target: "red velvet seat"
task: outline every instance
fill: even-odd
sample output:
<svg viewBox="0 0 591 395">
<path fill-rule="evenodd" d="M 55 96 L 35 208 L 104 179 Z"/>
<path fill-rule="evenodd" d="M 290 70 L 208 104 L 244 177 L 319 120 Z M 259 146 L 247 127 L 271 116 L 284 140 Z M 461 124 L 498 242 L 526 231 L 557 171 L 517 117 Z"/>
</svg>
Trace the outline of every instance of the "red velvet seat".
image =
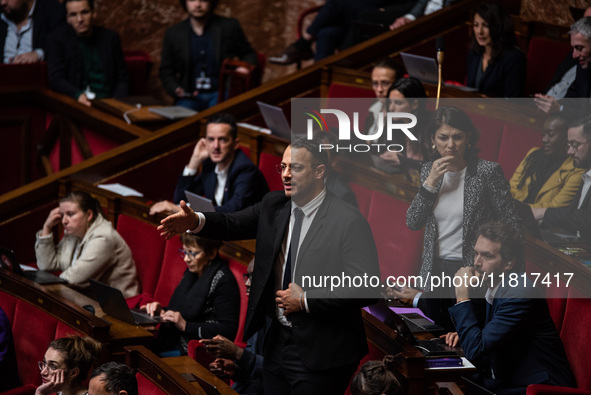
<svg viewBox="0 0 591 395">
<path fill-rule="evenodd" d="M 157 386 L 151 381 L 139 372 L 135 374 L 138 382 L 138 394 L 147 395 L 165 395 L 168 394 Z"/>
<path fill-rule="evenodd" d="M 381 276 L 383 280 L 388 276 L 402 276 L 417 275 L 421 266 L 421 259 L 423 236 L 423 231 L 412 232 L 406 225 L 406 214 L 409 204 L 374 191 L 369 212 L 368 219 L 377 247 L 380 264 Z"/>
<path fill-rule="evenodd" d="M 282 159 L 281 157 L 273 155 L 263 152 L 261 152 L 259 159 L 258 167 L 267 182 L 270 191 L 282 190 L 283 186 L 280 174 L 276 171 L 276 165 L 280 164 Z"/>
<path fill-rule="evenodd" d="M 480 139 L 478 146 L 480 149 L 479 158 L 490 161 L 497 162 L 503 134 L 504 124 L 502 120 L 496 119 L 492 119 L 484 115 L 468 112 L 468 114 L 474 125 L 480 133 Z"/>
<path fill-rule="evenodd" d="M 359 209 L 363 216 L 367 219 L 369 215 L 369 211 L 370 209 L 373 191 L 365 187 L 352 183 L 348 184 L 352 190 L 355 194 Z"/>
<path fill-rule="evenodd" d="M 14 394 L 22 394 L 35 393 L 31 386 L 37 386 L 41 384 L 41 378 L 37 365 L 37 361 L 41 360 L 50 341 L 71 334 L 79 334 L 79 332 L 32 305 L 4 292 L 0 292 L 0 306 L 6 314 L 12 327 L 15 348 L 20 382 L 25 387 L 15 389 L 9 393 Z"/>
<path fill-rule="evenodd" d="M 130 96 L 144 95 L 148 93 L 149 79 L 151 70 L 153 66 L 153 62 L 150 56 L 147 52 L 140 50 L 124 50 L 124 59 L 129 75 L 129 79 L 128 83 Z"/>
<path fill-rule="evenodd" d="M 183 260 L 178 253 L 178 249 L 183 247 L 179 236 L 172 238 L 166 242 L 159 279 L 154 292 L 154 300 L 160 302 L 163 306 L 167 306 L 176 287 L 180 282 L 187 267 Z"/>
<path fill-rule="evenodd" d="M 536 146 L 541 146 L 542 142 L 542 133 L 538 130 L 533 129 L 514 124 L 505 123 L 497 161 L 502 167 L 506 178 L 510 179 L 518 166 L 530 149 Z"/>
<path fill-rule="evenodd" d="M 526 95 L 538 93 L 544 93 L 547 86 L 550 82 L 556 70 L 566 55 L 573 52 L 571 46 L 566 42 L 561 42 L 540 37 L 533 37 L 529 43 L 529 48 L 527 56 L 527 65 L 525 91 Z"/>
<path fill-rule="evenodd" d="M 165 246 L 165 239 L 161 237 L 155 225 L 121 214 L 117 220 L 117 230 L 124 239 L 130 248 L 132 252 L 141 286 L 142 292 L 154 295 L 161 270 Z"/>
</svg>

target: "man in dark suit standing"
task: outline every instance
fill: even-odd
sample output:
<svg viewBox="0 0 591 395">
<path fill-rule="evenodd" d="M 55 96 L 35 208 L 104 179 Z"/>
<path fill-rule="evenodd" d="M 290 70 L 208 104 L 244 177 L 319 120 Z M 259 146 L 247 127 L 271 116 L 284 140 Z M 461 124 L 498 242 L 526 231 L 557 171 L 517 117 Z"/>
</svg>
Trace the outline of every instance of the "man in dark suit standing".
<svg viewBox="0 0 591 395">
<path fill-rule="evenodd" d="M 217 212 L 232 212 L 241 210 L 260 201 L 269 190 L 264 176 L 239 147 L 239 141 L 235 119 L 230 113 L 218 113 L 208 119 L 206 127 L 206 136 L 197 142 L 189 161 L 178 178 L 174 194 L 173 202 L 167 201 L 161 201 L 154 204 L 149 211 L 151 215 L 162 212 L 173 213 L 181 211 L 178 204 L 181 200 L 185 200 L 185 189 L 211 200 Z"/>
<path fill-rule="evenodd" d="M 245 329 L 245 338 L 249 338 L 264 325 L 266 315 L 274 321 L 265 338 L 263 379 L 266 394 L 343 394 L 363 355 L 367 354 L 367 345 L 360 308 L 375 302 L 370 284 L 376 287 L 379 280 L 379 268 L 376 248 L 368 223 L 356 209 L 326 191 L 324 184 L 327 162 L 326 152 L 319 152 L 319 140 L 298 140 L 286 149 L 280 167 L 285 192 L 269 192 L 260 203 L 235 214 L 194 213 L 181 201 L 183 211 L 163 220 L 159 228 L 166 237 L 189 229 L 203 236 L 231 240 L 257 238 L 255 263 Z"/>
<path fill-rule="evenodd" d="M 76 99 L 80 103 L 90 107 L 94 98 L 119 97 L 128 96 L 128 75 L 124 59 L 119 36 L 115 31 L 95 25 L 94 21 L 96 17 L 94 6 L 94 0 L 64 0 L 68 25 L 52 33 L 48 40 L 48 69 L 49 83 L 53 90 Z"/>
<path fill-rule="evenodd" d="M 45 49 L 47 37 L 52 31 L 66 24 L 64 9 L 57 1 L 51 0 L 0 0 L 0 52 L 2 56 L 0 63 L 22 64 L 39 62 L 45 60 Z"/>
<path fill-rule="evenodd" d="M 454 281 L 457 304 L 448 309 L 457 332 L 448 334 L 447 341 L 450 345 L 457 345 L 457 335 L 467 358 L 479 368 L 481 384 L 498 394 L 524 394 L 529 384 L 543 384 L 574 387 L 576 383 L 562 344 L 550 315 L 543 293 L 523 273 L 525 264 L 523 239 L 513 226 L 500 222 L 491 222 L 479 227 L 477 240 L 474 247 L 475 255 L 474 267 L 463 267 L 456 274 Z M 470 289 L 481 282 L 486 286 L 486 319 L 483 327 L 478 319 L 477 306 L 470 298 Z"/>
<path fill-rule="evenodd" d="M 213 14 L 218 0 L 180 0 L 182 7 L 189 14 L 189 18 L 173 26 L 166 31 L 163 43 L 159 73 L 163 85 L 168 94 L 174 98 L 177 105 L 184 106 L 199 111 L 204 110 L 216 104 L 218 91 L 220 69 L 224 59 L 236 57 L 251 64 L 257 65 L 257 56 L 247 40 L 237 20 Z M 236 72 L 248 73 L 247 69 L 243 67 L 237 67 Z"/>
<path fill-rule="evenodd" d="M 591 186 L 591 115 L 586 116 L 573 122 L 568 129 L 568 154 L 572 156 L 574 167 L 584 169 L 585 173 L 582 175 L 583 183 L 569 206 L 560 208 L 534 208 L 532 210 L 536 219 L 543 219 L 542 226 L 552 228 L 559 228 L 572 233 L 576 233 L 588 241 L 591 241 L 591 194 L 589 190 Z"/>
</svg>

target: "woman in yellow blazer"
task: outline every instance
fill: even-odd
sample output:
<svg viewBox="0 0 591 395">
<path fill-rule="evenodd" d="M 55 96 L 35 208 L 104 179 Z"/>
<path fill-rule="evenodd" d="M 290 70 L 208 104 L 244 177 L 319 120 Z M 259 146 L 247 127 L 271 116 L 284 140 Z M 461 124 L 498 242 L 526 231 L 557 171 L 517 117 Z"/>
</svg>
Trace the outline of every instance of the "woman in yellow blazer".
<svg viewBox="0 0 591 395">
<path fill-rule="evenodd" d="M 545 122 L 543 128 L 543 148 L 532 148 L 516 170 L 510 181 L 512 195 L 516 199 L 530 205 L 533 208 L 564 207 L 568 206 L 574 197 L 582 182 L 583 169 L 574 168 L 572 157 L 567 155 L 567 135 L 568 125 L 565 119 L 557 117 L 550 117 Z"/>
</svg>

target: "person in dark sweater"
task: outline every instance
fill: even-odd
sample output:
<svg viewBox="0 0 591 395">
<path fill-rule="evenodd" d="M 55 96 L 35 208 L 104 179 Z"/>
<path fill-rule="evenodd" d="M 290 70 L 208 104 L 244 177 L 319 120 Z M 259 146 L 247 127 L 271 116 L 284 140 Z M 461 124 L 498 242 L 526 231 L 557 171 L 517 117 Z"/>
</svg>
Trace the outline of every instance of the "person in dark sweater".
<svg viewBox="0 0 591 395">
<path fill-rule="evenodd" d="M 58 92 L 72 97 L 82 104 L 90 106 L 94 98 L 119 97 L 128 96 L 128 75 L 118 34 L 111 30 L 93 24 L 96 14 L 93 0 L 64 0 L 68 25 L 52 33 L 48 39 L 47 54 L 49 83 L 52 89 Z"/>
<path fill-rule="evenodd" d="M 226 262 L 219 257 L 218 252 L 221 242 L 205 239 L 191 234 L 181 234 L 181 240 L 183 247 L 179 252 L 187 266 L 186 270 L 179 284 L 176 288 L 167 307 L 162 307 L 159 301 L 151 302 L 141 307 L 151 315 L 160 315 L 163 322 L 160 327 L 157 345 L 154 351 L 163 356 L 183 355 L 187 353 L 187 345 L 189 341 L 194 339 L 211 338 L 219 334 L 233 340 L 237 334 L 240 306 L 240 299 L 238 286 L 235 279 Z"/>
</svg>

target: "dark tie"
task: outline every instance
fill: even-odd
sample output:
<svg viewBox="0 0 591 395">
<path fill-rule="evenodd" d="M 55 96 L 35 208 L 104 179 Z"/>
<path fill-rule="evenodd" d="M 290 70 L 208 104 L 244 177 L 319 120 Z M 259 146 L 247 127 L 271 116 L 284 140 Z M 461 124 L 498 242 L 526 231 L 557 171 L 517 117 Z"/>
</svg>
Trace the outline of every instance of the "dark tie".
<svg viewBox="0 0 591 395">
<path fill-rule="evenodd" d="M 297 262 L 297 252 L 299 244 L 302 222 L 304 215 L 301 209 L 297 208 L 294 211 L 295 221 L 291 237 L 290 246 L 286 263 L 285 268 L 283 280 L 283 289 L 287 289 L 291 281 L 292 275 L 291 277 L 292 267 L 291 262 Z"/>
</svg>

